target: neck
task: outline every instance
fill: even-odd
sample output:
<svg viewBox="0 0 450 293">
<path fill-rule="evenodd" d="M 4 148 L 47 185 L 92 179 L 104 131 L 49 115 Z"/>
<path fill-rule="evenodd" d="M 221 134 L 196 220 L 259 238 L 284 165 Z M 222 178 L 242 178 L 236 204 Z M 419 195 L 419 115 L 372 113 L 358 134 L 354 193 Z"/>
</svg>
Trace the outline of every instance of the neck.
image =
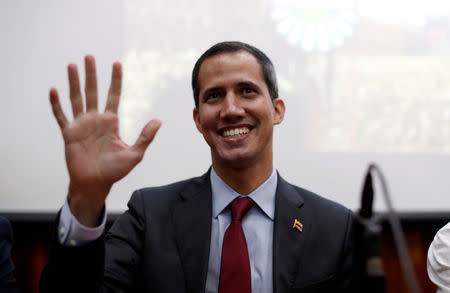
<svg viewBox="0 0 450 293">
<path fill-rule="evenodd" d="M 269 178 L 272 172 L 273 165 L 270 159 L 270 163 L 262 164 L 258 164 L 248 167 L 242 168 L 238 168 L 234 167 L 229 164 L 215 164 L 213 161 L 213 167 L 218 176 L 226 183 L 235 191 L 242 195 L 247 195 L 258 188 L 261 185 Z"/>
</svg>

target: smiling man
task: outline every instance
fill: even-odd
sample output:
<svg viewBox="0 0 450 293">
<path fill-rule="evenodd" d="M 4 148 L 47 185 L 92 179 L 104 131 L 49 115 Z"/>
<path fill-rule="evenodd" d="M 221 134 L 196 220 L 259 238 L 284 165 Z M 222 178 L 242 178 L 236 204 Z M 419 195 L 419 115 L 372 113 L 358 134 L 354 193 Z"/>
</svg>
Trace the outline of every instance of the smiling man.
<svg viewBox="0 0 450 293">
<path fill-rule="evenodd" d="M 211 148 L 211 155 L 214 170 L 238 193 L 247 194 L 254 190 L 266 180 L 272 171 L 273 143 L 273 127 L 283 120 L 285 108 L 282 100 L 277 97 L 271 97 L 259 62 L 250 52 L 243 50 L 229 52 L 209 57 L 202 62 L 197 77 L 192 78 L 198 85 L 198 105 L 194 110 L 194 119 L 198 128 Z"/>
<path fill-rule="evenodd" d="M 49 91 L 54 115 L 63 132 L 70 182 L 67 200 L 58 218 L 58 226 L 48 264 L 41 278 L 41 292 L 217 292 L 221 293 L 292 292 L 349 292 L 355 289 L 355 281 L 352 277 L 353 263 L 353 215 L 348 209 L 315 194 L 290 184 L 281 178 L 273 167 L 273 127 L 283 121 L 285 105 L 279 97 L 274 68 L 268 57 L 255 47 L 239 42 L 224 42 L 215 45 L 206 51 L 195 64 L 192 77 L 195 106 L 193 114 L 196 125 L 211 149 L 212 166 L 205 175 L 166 186 L 142 189 L 135 192 L 129 201 L 128 209 L 114 224 L 110 231 L 103 236 L 105 219 L 104 202 L 113 183 L 124 177 L 140 160 L 159 128 L 160 122 L 154 119 L 148 123 L 133 146 L 128 146 L 121 141 L 117 131 L 117 113 L 122 77 L 120 63 L 114 63 L 111 86 L 105 112 L 98 113 L 95 65 L 92 55 L 86 57 L 86 110 L 84 112 L 76 65 L 72 64 L 68 66 L 70 91 L 74 121 L 70 123 L 63 113 L 56 89 Z"/>
</svg>

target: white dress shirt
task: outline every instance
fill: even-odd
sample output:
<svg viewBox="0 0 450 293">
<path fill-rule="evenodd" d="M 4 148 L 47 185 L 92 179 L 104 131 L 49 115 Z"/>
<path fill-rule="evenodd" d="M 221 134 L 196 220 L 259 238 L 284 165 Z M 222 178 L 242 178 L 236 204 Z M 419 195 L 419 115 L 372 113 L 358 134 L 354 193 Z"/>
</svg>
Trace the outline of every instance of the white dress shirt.
<svg viewBox="0 0 450 293">
<path fill-rule="evenodd" d="M 242 220 L 242 225 L 247 244 L 250 262 L 252 293 L 266 293 L 273 292 L 273 262 L 273 236 L 275 205 L 275 195 L 277 183 L 277 176 L 274 168 L 271 175 L 261 186 L 248 195 L 255 203 L 255 204 L 247 213 Z M 211 172 L 212 202 L 213 207 L 212 214 L 211 241 L 209 262 L 206 286 L 206 293 L 218 292 L 223 236 L 231 221 L 231 212 L 229 205 L 235 198 L 241 196 L 225 183 L 212 168 Z"/>
</svg>

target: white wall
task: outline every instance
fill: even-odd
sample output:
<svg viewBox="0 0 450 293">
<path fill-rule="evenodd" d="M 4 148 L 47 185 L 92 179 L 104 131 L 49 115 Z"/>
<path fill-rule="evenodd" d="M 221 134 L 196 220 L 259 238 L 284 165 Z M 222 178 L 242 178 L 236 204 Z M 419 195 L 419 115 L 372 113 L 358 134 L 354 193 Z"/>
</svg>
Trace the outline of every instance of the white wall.
<svg viewBox="0 0 450 293">
<path fill-rule="evenodd" d="M 91 53 L 97 57 L 100 96 L 105 97 L 112 63 L 117 60 L 124 62 L 125 88 L 120 108 L 121 134 L 127 143 L 132 143 L 145 123 L 154 116 L 160 118 L 164 124 L 141 164 L 124 179 L 115 185 L 108 199 L 108 208 L 113 211 L 123 211 L 132 191 L 137 188 L 164 184 L 202 174 L 210 166 L 209 149 L 195 128 L 192 118 L 193 101 L 190 86 L 190 74 L 196 58 L 211 45 L 221 40 L 241 40 L 261 48 L 274 62 L 279 77 L 280 93 L 287 105 L 286 119 L 275 131 L 275 165 L 283 176 L 291 182 L 314 191 L 354 209 L 359 206 L 359 195 L 365 170 L 370 162 L 377 162 L 385 172 L 393 197 L 394 206 L 403 211 L 447 211 L 450 207 L 450 76 L 447 72 L 449 67 L 449 7 L 438 1 L 423 1 L 406 9 L 402 1 L 380 2 L 391 13 L 383 15 L 375 13 L 369 1 L 343 1 L 341 11 L 324 0 L 322 8 L 300 1 L 216 1 L 69 1 L 49 0 L 41 1 L 8 0 L 0 2 L 0 78 L 3 110 L 0 116 L 0 187 L 0 212 L 41 212 L 56 211 L 64 200 L 69 178 L 65 168 L 63 142 L 48 101 L 48 89 L 55 85 L 60 92 L 66 112 L 70 116 L 66 67 L 69 62 L 77 62 L 81 70 L 84 54 Z M 315 43 L 303 30 L 309 27 L 313 31 L 322 33 L 322 46 L 304 46 Z M 297 5 L 286 15 L 281 8 Z M 279 28 L 282 21 L 289 24 L 291 29 Z M 377 208 L 383 211 L 384 205 L 377 199 Z M 334 40 L 325 46 L 328 37 Z M 302 36 L 296 39 L 295 32 Z"/>
</svg>

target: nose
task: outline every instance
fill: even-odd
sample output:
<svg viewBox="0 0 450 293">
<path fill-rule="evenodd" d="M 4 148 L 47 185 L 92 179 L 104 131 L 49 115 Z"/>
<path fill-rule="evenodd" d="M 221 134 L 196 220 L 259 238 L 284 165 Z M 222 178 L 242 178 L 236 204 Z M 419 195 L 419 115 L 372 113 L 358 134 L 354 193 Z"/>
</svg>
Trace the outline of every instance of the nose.
<svg viewBox="0 0 450 293">
<path fill-rule="evenodd" d="M 242 118 L 244 116 L 245 112 L 245 111 L 242 105 L 242 101 L 233 93 L 227 93 L 227 94 L 223 101 L 222 105 L 221 114 L 220 112 L 221 119 L 233 120 Z"/>
</svg>

